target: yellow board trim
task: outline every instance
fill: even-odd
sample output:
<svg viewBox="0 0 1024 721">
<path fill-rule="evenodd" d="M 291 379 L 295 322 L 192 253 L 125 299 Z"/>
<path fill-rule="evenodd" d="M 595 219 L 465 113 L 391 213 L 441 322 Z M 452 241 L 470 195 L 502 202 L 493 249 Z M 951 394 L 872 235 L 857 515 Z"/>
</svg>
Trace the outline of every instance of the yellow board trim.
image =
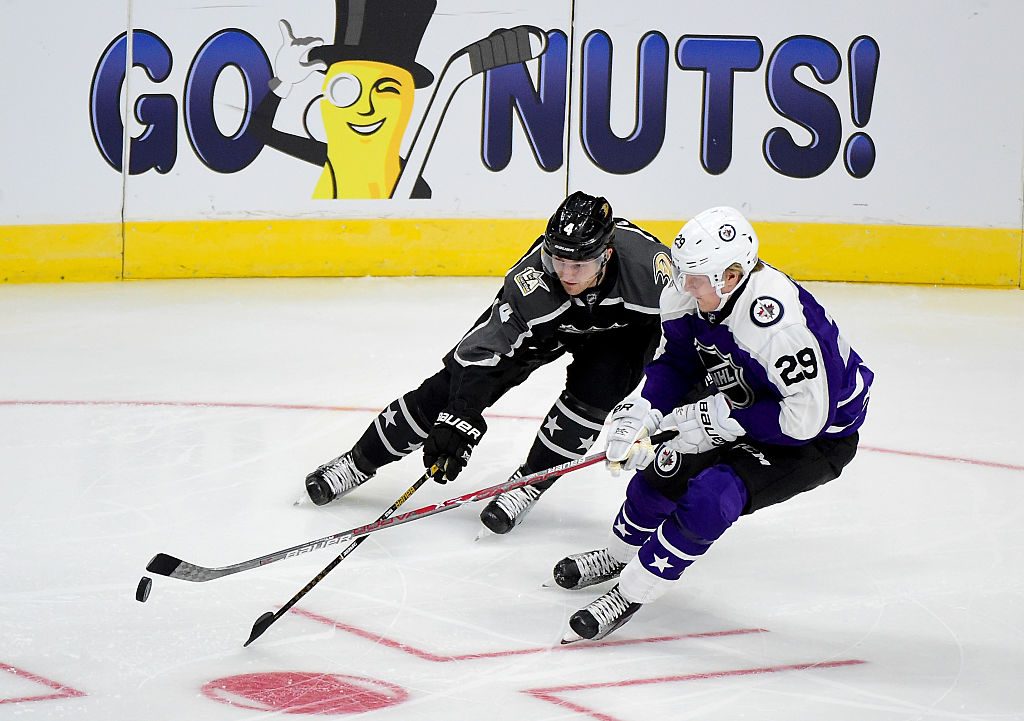
<svg viewBox="0 0 1024 721">
<path fill-rule="evenodd" d="M 355 220 L 292 220 L 135 222 L 125 224 L 123 242 L 120 224 L 98 224 L 0 227 L 0 278 L 5 282 L 28 282 L 233 277 L 383 276 L 501 276 L 543 230 L 545 220 L 479 219 L 359 219 Z M 869 225 L 756 222 L 763 258 L 801 280 L 812 280 L 1020 287 L 1024 276 L 1024 233 L 1019 229 L 960 228 L 932 226 Z M 668 243 L 683 221 L 641 221 L 637 223 Z"/>
<path fill-rule="evenodd" d="M 118 223 L 92 224 L 0 226 L 0 282 L 19 283 L 71 281 L 110 281 L 122 278 L 122 254 L 123 248 L 122 225 Z"/>
<path fill-rule="evenodd" d="M 398 276 L 501 276 L 525 252 L 531 241 L 543 231 L 544 221 L 469 219 L 205 221 L 192 223 L 127 223 L 125 279 L 220 277 Z"/>
</svg>

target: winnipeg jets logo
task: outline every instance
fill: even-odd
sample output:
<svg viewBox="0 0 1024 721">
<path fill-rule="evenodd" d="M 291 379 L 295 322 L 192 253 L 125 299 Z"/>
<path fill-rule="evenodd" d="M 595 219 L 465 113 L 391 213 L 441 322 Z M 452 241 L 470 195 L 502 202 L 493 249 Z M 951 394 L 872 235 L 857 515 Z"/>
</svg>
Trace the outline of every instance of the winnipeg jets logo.
<svg viewBox="0 0 1024 721">
<path fill-rule="evenodd" d="M 750 308 L 750 318 L 757 325 L 761 327 L 767 327 L 773 325 L 781 320 L 784 314 L 784 309 L 781 303 L 776 299 L 769 296 L 760 296 L 754 300 Z"/>
<path fill-rule="evenodd" d="M 730 224 L 723 224 L 719 229 L 719 237 L 726 242 L 731 242 L 736 236 L 736 229 Z"/>
<path fill-rule="evenodd" d="M 723 352 L 713 345 L 707 346 L 698 342 L 696 344 L 699 357 L 707 370 L 708 381 L 726 395 L 734 408 L 747 408 L 753 403 L 753 391 L 745 379 L 743 368 L 734 361 L 731 354 Z"/>
<path fill-rule="evenodd" d="M 664 477 L 670 477 L 679 465 L 679 460 L 677 452 L 662 445 L 657 452 L 656 463 L 655 467 L 658 474 Z"/>
<path fill-rule="evenodd" d="M 523 295 L 527 296 L 533 292 L 540 286 L 546 291 L 551 292 L 546 284 L 543 273 L 536 268 L 530 267 L 513 277 Z"/>
<path fill-rule="evenodd" d="M 654 258 L 654 275 L 655 283 L 663 286 L 668 284 L 672 279 L 674 275 L 672 262 L 668 254 L 664 252 L 658 252 Z"/>
</svg>

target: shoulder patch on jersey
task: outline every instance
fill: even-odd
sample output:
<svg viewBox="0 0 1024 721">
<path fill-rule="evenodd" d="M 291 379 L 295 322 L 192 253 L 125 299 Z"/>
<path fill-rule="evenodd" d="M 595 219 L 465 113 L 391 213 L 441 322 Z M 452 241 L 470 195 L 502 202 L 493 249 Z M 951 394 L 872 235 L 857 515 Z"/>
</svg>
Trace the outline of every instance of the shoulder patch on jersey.
<svg viewBox="0 0 1024 721">
<path fill-rule="evenodd" d="M 658 252 L 655 256 L 653 261 L 654 269 L 654 276 L 656 284 L 666 286 L 672 281 L 673 275 L 673 267 L 668 252 Z"/>
<path fill-rule="evenodd" d="M 780 301 L 770 296 L 759 296 L 752 303 L 750 309 L 750 318 L 757 325 L 761 327 L 769 327 L 779 322 L 782 318 L 784 314 L 784 308 Z"/>
<path fill-rule="evenodd" d="M 658 474 L 664 477 L 670 477 L 679 465 L 679 458 L 677 452 L 665 446 L 661 446 L 658 450 L 655 465 L 655 469 Z"/>
<path fill-rule="evenodd" d="M 529 267 L 516 275 L 514 279 L 523 296 L 528 296 L 539 287 L 543 287 L 545 291 L 551 292 L 546 284 L 543 273 L 534 267 Z"/>
</svg>

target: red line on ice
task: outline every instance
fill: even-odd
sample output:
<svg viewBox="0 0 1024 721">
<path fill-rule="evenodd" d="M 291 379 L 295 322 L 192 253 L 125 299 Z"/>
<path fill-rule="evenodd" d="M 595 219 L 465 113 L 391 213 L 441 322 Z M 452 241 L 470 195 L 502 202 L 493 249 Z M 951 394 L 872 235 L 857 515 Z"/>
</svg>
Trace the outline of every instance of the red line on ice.
<svg viewBox="0 0 1024 721">
<path fill-rule="evenodd" d="M 169 401 L 133 400 L 0 400 L 0 406 L 117 406 L 150 407 L 215 408 L 289 410 L 367 413 L 377 414 L 381 407 L 341 406 L 310 404 L 299 404 L 240 402 Z M 922 459 L 956 463 L 1024 472 L 1024 465 L 1007 463 L 955 456 L 861 445 L 860 450 L 865 452 L 889 454 Z M 488 413 L 489 418 L 508 420 L 539 421 L 544 420 L 540 416 Z"/>
<path fill-rule="evenodd" d="M 560 693 L 609 688 L 624 688 L 652 684 L 690 681 L 767 674 L 794 671 L 837 668 L 865 664 L 863 660 L 852 659 L 848 660 L 742 669 L 636 679 L 587 684 L 580 684 L 524 690 L 523 693 L 565 709 L 602 721 L 619 721 L 617 718 L 558 696 Z"/>
<path fill-rule="evenodd" d="M 605 647 L 645 644 L 692 639 L 714 638 L 767 632 L 763 629 L 741 629 L 635 639 L 627 639 L 558 646 L 549 646 L 521 649 L 453 655 L 440 655 L 410 645 L 321 615 L 293 607 L 290 612 L 322 624 L 327 625 L 368 640 L 372 642 L 428 661 L 441 663 L 504 657 L 552 652 L 575 651 Z"/>
<path fill-rule="evenodd" d="M 18 697 L 12 698 L 0 698 L 0 704 L 41 701 L 85 696 L 85 693 L 59 683 L 5 663 L 0 662 L 0 671 L 6 671 L 35 683 L 42 685 L 54 690 L 56 693 L 44 695 Z"/>
</svg>

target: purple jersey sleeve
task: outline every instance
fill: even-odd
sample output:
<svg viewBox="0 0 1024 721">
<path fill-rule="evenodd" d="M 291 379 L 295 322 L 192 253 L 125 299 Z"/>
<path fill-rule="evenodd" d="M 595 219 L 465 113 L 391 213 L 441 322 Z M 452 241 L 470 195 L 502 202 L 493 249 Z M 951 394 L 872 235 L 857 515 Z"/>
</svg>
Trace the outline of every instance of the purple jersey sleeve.
<svg viewBox="0 0 1024 721">
<path fill-rule="evenodd" d="M 664 351 L 646 367 L 646 379 L 641 395 L 651 403 L 652 407 L 666 414 L 682 403 L 683 399 L 701 380 L 706 372 L 702 365 L 695 349 L 692 325 L 693 316 L 688 316 L 663 324 Z"/>
</svg>

